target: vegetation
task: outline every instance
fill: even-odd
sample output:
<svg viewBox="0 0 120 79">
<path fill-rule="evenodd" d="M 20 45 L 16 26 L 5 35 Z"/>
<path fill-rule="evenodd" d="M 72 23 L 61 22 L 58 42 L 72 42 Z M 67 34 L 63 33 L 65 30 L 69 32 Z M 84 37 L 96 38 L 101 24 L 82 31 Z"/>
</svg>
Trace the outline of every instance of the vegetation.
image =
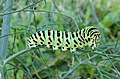
<svg viewBox="0 0 120 79">
<path fill-rule="evenodd" d="M 0 0 L 0 35 L 1 33 L 0 40 L 0 79 L 119 79 L 120 77 L 120 4 L 120 0 Z M 53 51 L 52 49 L 44 47 L 38 47 L 34 49 L 29 49 L 27 46 L 27 38 L 32 34 L 40 30 L 45 30 L 49 29 L 53 30 L 70 31 L 77 31 L 87 26 L 91 26 L 91 25 L 97 27 L 100 31 L 101 35 L 100 44 L 96 50 L 92 51 L 91 49 L 87 48 L 84 50 L 78 50 L 74 53 L 70 53 L 70 51 L 62 52 L 59 50 Z"/>
</svg>

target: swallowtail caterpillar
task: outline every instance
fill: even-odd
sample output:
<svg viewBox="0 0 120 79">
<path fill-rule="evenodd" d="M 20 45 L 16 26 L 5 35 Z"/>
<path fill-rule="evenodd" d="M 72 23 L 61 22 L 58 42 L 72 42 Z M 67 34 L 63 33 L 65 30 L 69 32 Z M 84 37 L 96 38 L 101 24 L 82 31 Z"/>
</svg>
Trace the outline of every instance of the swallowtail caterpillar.
<svg viewBox="0 0 120 79">
<path fill-rule="evenodd" d="M 97 45 L 100 40 L 100 31 L 94 26 L 89 26 L 87 27 L 86 27 L 79 31 L 75 32 L 62 31 L 56 30 L 49 30 L 39 31 L 31 35 L 28 39 L 28 47 L 30 48 L 34 48 L 38 46 L 45 46 L 49 48 L 52 48 L 53 50 L 62 49 L 60 50 L 65 51 L 69 49 L 72 52 L 76 51 L 76 49 L 81 49 L 87 47 L 91 47 L 93 51 L 97 46 Z"/>
</svg>

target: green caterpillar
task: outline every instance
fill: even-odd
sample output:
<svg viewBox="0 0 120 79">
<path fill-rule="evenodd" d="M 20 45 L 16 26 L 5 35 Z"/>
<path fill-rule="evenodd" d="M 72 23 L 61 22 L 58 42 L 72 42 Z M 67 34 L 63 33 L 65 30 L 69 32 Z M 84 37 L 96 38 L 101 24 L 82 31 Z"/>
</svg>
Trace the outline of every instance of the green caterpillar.
<svg viewBox="0 0 120 79">
<path fill-rule="evenodd" d="M 39 31 L 34 34 L 30 35 L 32 36 L 28 38 L 28 46 L 29 48 L 33 48 L 39 46 L 45 46 L 49 48 L 52 48 L 53 50 L 62 49 L 60 50 L 65 51 L 69 49 L 72 52 L 77 51 L 75 50 L 80 48 L 81 49 L 87 47 L 91 47 L 93 51 L 95 47 L 96 49 L 97 44 L 100 40 L 100 34 L 99 30 L 96 27 L 92 26 L 88 26 L 90 27 L 86 27 L 79 31 L 75 32 L 61 31 L 55 30 L 51 30 Z"/>
</svg>

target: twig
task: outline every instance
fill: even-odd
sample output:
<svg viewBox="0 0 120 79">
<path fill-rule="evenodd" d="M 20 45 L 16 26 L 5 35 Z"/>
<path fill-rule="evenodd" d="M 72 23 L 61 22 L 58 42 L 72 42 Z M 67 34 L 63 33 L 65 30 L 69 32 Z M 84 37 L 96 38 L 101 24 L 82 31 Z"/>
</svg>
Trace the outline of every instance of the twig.
<svg viewBox="0 0 120 79">
<path fill-rule="evenodd" d="M 65 78 L 70 74 L 77 68 L 82 64 L 85 63 L 90 60 L 98 56 L 100 54 L 96 54 L 87 59 L 81 62 L 80 62 L 75 66 L 66 73 L 61 79 L 64 79 Z"/>
<path fill-rule="evenodd" d="M 22 54 L 27 51 L 31 49 L 25 49 L 21 51 L 16 53 L 4 60 L 4 65 L 11 60 L 16 57 L 20 55 L 21 54 Z"/>
<path fill-rule="evenodd" d="M 30 5 L 26 7 L 16 11 L 12 11 L 4 13 L 0 13 L 0 16 L 6 15 L 19 12 L 24 11 L 24 10 L 37 4 L 42 1 L 43 1 L 45 0 L 41 0 L 36 2 L 35 3 Z"/>
</svg>

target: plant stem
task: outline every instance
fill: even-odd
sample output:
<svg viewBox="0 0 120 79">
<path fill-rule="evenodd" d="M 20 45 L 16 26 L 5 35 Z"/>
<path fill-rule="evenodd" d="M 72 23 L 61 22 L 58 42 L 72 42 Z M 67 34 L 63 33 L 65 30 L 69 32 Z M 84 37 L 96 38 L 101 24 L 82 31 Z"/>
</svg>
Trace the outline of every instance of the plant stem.
<svg viewBox="0 0 120 79">
<path fill-rule="evenodd" d="M 2 60 L 0 60 L 0 79 L 4 79 L 4 69 L 2 64 Z"/>
<path fill-rule="evenodd" d="M 0 79 L 5 79 L 8 77 L 6 76 L 5 75 L 5 66 L 3 66 L 3 62 L 6 58 L 8 43 L 8 36 L 1 38 L 0 39 L 0 45 L 1 43 L 0 48 Z M 9 15 L 4 15 L 3 18 L 2 30 L 1 35 L 2 36 L 8 35 L 9 33 L 10 26 L 11 14 L 7 14 Z M 4 0 L 5 4 L 4 9 L 4 13 L 7 13 L 12 11 L 12 2 L 14 1 L 10 0 Z"/>
<path fill-rule="evenodd" d="M 85 63 L 90 60 L 100 55 L 98 54 L 96 54 L 87 59 L 81 62 L 80 62 L 75 66 L 66 73 L 61 79 L 64 79 L 65 78 L 70 74 L 77 68 L 82 64 Z"/>
<path fill-rule="evenodd" d="M 3 64 L 5 65 L 5 64 L 14 58 L 20 55 L 21 54 L 22 54 L 27 51 L 31 49 L 25 49 L 23 50 L 22 50 L 16 53 L 9 57 L 5 59 Z"/>
<path fill-rule="evenodd" d="M 0 45 L 1 43 L 0 48 L 0 57 L 3 61 L 6 57 L 8 44 L 8 36 L 5 37 L 1 38 L 0 39 Z M 7 14 L 9 15 L 4 15 L 3 18 L 2 30 L 1 35 L 2 36 L 8 35 L 9 33 L 10 26 L 10 22 L 11 14 Z M 6 1 L 4 8 L 4 12 L 5 10 L 4 14 L 5 13 L 12 11 L 12 0 L 6 0 L 8 1 L 4 0 Z"/>
</svg>

